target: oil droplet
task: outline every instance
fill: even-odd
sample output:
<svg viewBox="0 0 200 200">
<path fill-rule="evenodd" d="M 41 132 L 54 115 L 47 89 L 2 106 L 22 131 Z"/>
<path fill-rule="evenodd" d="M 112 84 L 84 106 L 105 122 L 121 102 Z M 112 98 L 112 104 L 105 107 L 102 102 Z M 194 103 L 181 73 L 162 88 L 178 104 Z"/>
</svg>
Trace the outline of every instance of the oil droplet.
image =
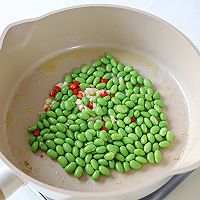
<svg viewBox="0 0 200 200">
<path fill-rule="evenodd" d="M 59 64 L 64 58 L 63 54 L 62 56 L 58 56 L 53 59 L 49 60 L 48 61 L 43 63 L 40 67 L 36 69 L 36 71 L 44 73 L 54 73 L 58 70 L 59 66 Z"/>
<path fill-rule="evenodd" d="M 30 108 L 25 108 L 25 111 L 28 112 L 33 113 L 37 113 L 34 109 Z"/>
<path fill-rule="evenodd" d="M 15 121 L 15 117 L 13 112 L 12 111 L 8 111 L 6 119 L 6 123 L 7 127 L 12 125 Z"/>
<path fill-rule="evenodd" d="M 21 100 L 25 97 L 23 95 L 17 94 L 16 94 L 14 98 L 18 100 Z"/>
</svg>

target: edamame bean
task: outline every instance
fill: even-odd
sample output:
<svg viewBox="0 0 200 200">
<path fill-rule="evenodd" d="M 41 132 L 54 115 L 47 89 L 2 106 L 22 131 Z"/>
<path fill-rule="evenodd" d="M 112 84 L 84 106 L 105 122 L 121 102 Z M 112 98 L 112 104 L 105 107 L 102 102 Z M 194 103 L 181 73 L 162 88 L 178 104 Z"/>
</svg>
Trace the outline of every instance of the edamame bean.
<svg viewBox="0 0 200 200">
<path fill-rule="evenodd" d="M 86 164 L 85 169 L 86 173 L 91 176 L 92 176 L 93 172 L 94 174 L 94 169 L 91 164 Z"/>
<path fill-rule="evenodd" d="M 64 168 L 66 167 L 68 163 L 67 159 L 63 156 L 59 156 L 58 159 L 59 164 Z"/>
<path fill-rule="evenodd" d="M 50 158 L 55 159 L 58 157 L 58 153 L 52 149 L 49 149 L 47 152 L 47 154 Z"/>
<path fill-rule="evenodd" d="M 35 153 L 39 148 L 39 143 L 40 142 L 37 141 L 33 142 L 33 143 L 31 147 L 32 152 Z"/>
<path fill-rule="evenodd" d="M 95 181 L 99 179 L 100 175 L 100 171 L 99 170 L 95 170 L 95 171 L 92 176 L 92 179 Z"/>
<path fill-rule="evenodd" d="M 64 169 L 67 173 L 71 173 L 75 171 L 77 164 L 74 162 L 70 162 Z"/>
<path fill-rule="evenodd" d="M 158 150 L 157 149 L 154 153 L 155 162 L 159 164 L 162 158 L 162 156 L 161 152 Z"/>
<path fill-rule="evenodd" d="M 152 82 L 148 79 L 143 77 L 130 65 L 126 66 L 116 61 L 111 55 L 107 54 L 94 62 L 91 67 L 84 65 L 80 68 L 73 69 L 71 73 L 64 76 L 65 81 L 56 85 L 53 89 L 55 93 L 54 97 L 50 95 L 52 100 L 50 110 L 44 111 L 39 115 L 39 119 L 35 124 L 27 128 L 27 131 L 31 133 L 28 140 L 32 151 L 35 152 L 39 149 L 47 153 L 50 158 L 56 159 L 66 172 L 73 173 L 75 178 L 80 178 L 84 171 L 96 181 L 102 174 L 107 176 L 110 175 L 109 168 L 117 170 L 119 172 L 128 172 L 131 168 L 137 170 L 141 168 L 142 164 L 148 163 L 161 163 L 162 155 L 159 149 L 168 147 L 173 139 L 173 133 L 168 130 L 168 124 L 167 117 L 162 110 L 164 103 L 160 98 L 160 93 L 154 91 Z"/>
<path fill-rule="evenodd" d="M 100 173 L 106 176 L 109 176 L 110 174 L 110 172 L 108 168 L 102 165 L 98 167 L 100 168 L 99 169 Z"/>
</svg>

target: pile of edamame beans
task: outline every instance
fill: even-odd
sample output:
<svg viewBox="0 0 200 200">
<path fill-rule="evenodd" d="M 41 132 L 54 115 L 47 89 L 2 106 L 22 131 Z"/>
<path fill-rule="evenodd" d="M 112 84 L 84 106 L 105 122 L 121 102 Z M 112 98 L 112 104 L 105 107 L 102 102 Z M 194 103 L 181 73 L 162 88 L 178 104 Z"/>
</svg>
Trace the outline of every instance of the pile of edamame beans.
<svg viewBox="0 0 200 200">
<path fill-rule="evenodd" d="M 96 181 L 101 175 L 110 176 L 110 169 L 114 169 L 121 173 L 127 172 L 130 170 L 138 170 L 146 163 L 154 164 L 159 164 L 162 158 L 160 148 L 167 148 L 173 139 L 173 133 L 168 128 L 168 120 L 163 110 L 164 104 L 160 97 L 160 92 L 154 91 L 152 82 L 139 74 L 132 66 L 123 64 L 114 59 L 111 55 L 107 54 L 94 62 L 91 66 L 85 65 L 80 68 L 76 68 L 70 73 L 65 75 L 64 81 L 60 84 L 56 85 L 49 94 L 51 101 L 40 114 L 38 122 L 27 129 L 30 134 L 28 141 L 34 154 L 39 149 L 46 152 L 49 157 L 56 160 L 67 173 L 72 173 L 77 179 L 83 175 L 84 171 Z"/>
</svg>

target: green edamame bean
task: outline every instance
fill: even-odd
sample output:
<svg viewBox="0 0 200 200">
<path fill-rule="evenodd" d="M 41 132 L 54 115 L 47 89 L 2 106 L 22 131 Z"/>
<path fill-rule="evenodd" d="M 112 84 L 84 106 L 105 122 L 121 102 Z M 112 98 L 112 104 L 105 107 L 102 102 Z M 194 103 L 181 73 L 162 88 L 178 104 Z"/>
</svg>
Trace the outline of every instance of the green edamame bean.
<svg viewBox="0 0 200 200">
<path fill-rule="evenodd" d="M 100 154 L 105 153 L 107 149 L 106 148 L 105 146 L 101 146 L 96 148 L 96 152 Z"/>
<path fill-rule="evenodd" d="M 142 125 L 140 126 L 143 133 L 147 133 L 148 130 L 146 125 L 143 123 L 144 124 L 140 124 Z"/>
<path fill-rule="evenodd" d="M 128 154 L 128 151 L 125 146 L 121 146 L 120 148 L 120 152 L 125 158 Z"/>
<path fill-rule="evenodd" d="M 110 90 L 113 85 L 114 84 L 112 79 L 111 79 L 107 82 L 106 87 L 106 89 Z"/>
<path fill-rule="evenodd" d="M 116 170 L 121 173 L 125 172 L 124 171 L 123 166 L 121 162 L 117 161 L 115 165 Z"/>
<path fill-rule="evenodd" d="M 137 161 L 133 160 L 131 160 L 130 163 L 130 167 L 135 170 L 139 170 L 140 169 L 142 165 Z"/>
<path fill-rule="evenodd" d="M 160 121 L 159 123 L 159 127 L 163 128 L 164 127 L 168 127 L 168 122 L 166 121 Z"/>
<path fill-rule="evenodd" d="M 57 155 L 63 156 L 65 152 L 64 151 L 61 145 L 57 145 L 56 148 L 56 152 L 59 154 Z"/>
<path fill-rule="evenodd" d="M 58 130 L 59 131 L 64 133 L 65 131 L 66 133 L 67 127 L 66 125 L 61 123 L 57 123 L 56 126 L 56 127 Z M 57 132 L 57 131 L 56 130 L 56 132 Z"/>
<path fill-rule="evenodd" d="M 55 138 L 53 141 L 55 142 L 55 144 L 63 145 L 65 141 L 63 139 L 59 138 Z"/>
<path fill-rule="evenodd" d="M 99 134 L 99 138 L 105 141 L 108 141 L 110 138 L 110 136 L 106 131 L 102 130 L 104 131 L 100 131 Z"/>
<path fill-rule="evenodd" d="M 152 126 L 150 130 L 151 133 L 154 134 L 158 133 L 160 131 L 160 127 L 158 126 Z"/>
<path fill-rule="evenodd" d="M 115 155 L 115 159 L 121 162 L 123 162 L 125 159 L 123 155 L 119 153 L 116 153 Z"/>
<path fill-rule="evenodd" d="M 139 141 L 135 141 L 135 147 L 138 149 L 143 149 L 143 146 L 141 142 Z"/>
<path fill-rule="evenodd" d="M 82 113 L 78 113 L 77 115 L 80 119 L 84 120 L 88 120 L 90 116 L 85 112 L 80 112 Z"/>
<path fill-rule="evenodd" d="M 92 175 L 94 172 L 95 171 L 91 164 L 86 164 L 85 169 L 86 173 L 91 176 L 92 176 Z"/>
<path fill-rule="evenodd" d="M 106 147 L 108 151 L 113 153 L 116 154 L 119 150 L 119 148 L 117 146 L 110 144 L 109 143 Z"/>
<path fill-rule="evenodd" d="M 163 141 L 163 137 L 159 134 L 155 134 L 154 136 L 157 141 L 159 142 Z"/>
<path fill-rule="evenodd" d="M 105 144 L 104 140 L 100 139 L 95 139 L 94 142 L 95 145 L 98 146 L 103 146 Z"/>
<path fill-rule="evenodd" d="M 90 144 L 86 146 L 85 149 L 86 153 L 89 153 L 96 150 L 96 146 L 94 144 Z"/>
<path fill-rule="evenodd" d="M 60 106 L 60 103 L 58 102 L 56 102 L 51 105 L 51 110 L 54 110 Z"/>
<path fill-rule="evenodd" d="M 99 166 L 99 163 L 94 159 L 93 158 L 90 162 L 92 167 L 93 167 L 93 169 L 97 170 Z"/>
<path fill-rule="evenodd" d="M 161 109 L 164 105 L 163 101 L 161 100 L 156 99 L 155 101 L 154 99 L 154 104 L 161 107 Z"/>
<path fill-rule="evenodd" d="M 155 142 L 155 138 L 153 134 L 152 133 L 148 133 L 147 136 L 149 142 L 154 143 Z"/>
<path fill-rule="evenodd" d="M 31 145 L 36 141 L 36 137 L 34 135 L 30 135 L 28 141 L 29 145 Z"/>
<path fill-rule="evenodd" d="M 168 131 L 166 135 L 166 137 L 167 141 L 171 142 L 173 139 L 173 133 L 170 131 Z"/>
<path fill-rule="evenodd" d="M 115 133 L 111 135 L 112 140 L 121 140 L 123 137 L 123 135 L 118 133 Z"/>
<path fill-rule="evenodd" d="M 159 133 L 161 136 L 165 136 L 167 133 L 167 129 L 168 128 L 164 127 L 160 129 Z"/>
<path fill-rule="evenodd" d="M 99 159 L 98 161 L 99 165 L 108 166 L 108 161 L 104 159 Z"/>
<path fill-rule="evenodd" d="M 141 144 L 146 144 L 147 142 L 147 136 L 145 135 L 143 135 L 140 139 Z"/>
<path fill-rule="evenodd" d="M 57 121 L 61 123 L 65 123 L 67 120 L 68 119 L 64 116 L 59 116 L 57 119 Z"/>
<path fill-rule="evenodd" d="M 117 85 L 113 85 L 110 90 L 111 95 L 112 94 L 115 94 L 117 91 Z"/>
<path fill-rule="evenodd" d="M 46 128 L 44 129 L 40 132 L 41 137 L 42 136 L 44 136 L 44 135 L 49 133 L 50 131 L 50 129 Z"/>
<path fill-rule="evenodd" d="M 101 165 L 100 167 L 99 165 L 99 172 L 104 175 L 107 176 L 111 175 L 110 174 L 110 172 L 108 168 L 106 167 Z"/>
<path fill-rule="evenodd" d="M 162 159 L 162 155 L 160 151 L 158 150 L 157 149 L 154 153 L 155 162 L 159 164 Z"/>
<path fill-rule="evenodd" d="M 69 129 L 73 131 L 73 132 L 78 131 L 80 127 L 76 124 L 73 124 L 69 126 Z"/>
<path fill-rule="evenodd" d="M 145 152 L 141 149 L 135 149 L 134 152 L 135 155 L 140 156 L 144 156 L 145 154 Z"/>
<path fill-rule="evenodd" d="M 64 168 L 66 167 L 68 163 L 67 159 L 63 156 L 59 156 L 58 159 L 59 164 Z"/>
<path fill-rule="evenodd" d="M 118 85 L 118 90 L 120 91 L 124 91 L 126 89 L 126 85 L 125 84 L 122 84 Z"/>
<path fill-rule="evenodd" d="M 79 178 L 82 176 L 83 172 L 83 168 L 80 166 L 79 166 L 75 169 L 74 176 L 74 177 Z"/>
<path fill-rule="evenodd" d="M 149 152 L 147 155 L 147 161 L 152 164 L 155 163 L 154 154 L 153 152 Z"/>
<path fill-rule="evenodd" d="M 158 125 L 158 120 L 155 118 L 157 117 L 151 116 L 150 115 L 150 119 L 153 125 Z"/>
<path fill-rule="evenodd" d="M 124 163 L 123 161 L 123 166 L 124 172 L 126 172 L 130 171 L 130 167 L 129 163 L 125 161 Z"/>
<path fill-rule="evenodd" d="M 155 92 L 153 95 L 153 99 L 156 100 L 160 99 L 160 93 L 159 92 Z"/>
<path fill-rule="evenodd" d="M 108 152 L 110 153 L 106 153 L 104 156 L 105 159 L 109 161 L 113 160 L 115 156 L 116 155 L 112 152 Z"/>
<path fill-rule="evenodd" d="M 31 147 L 32 152 L 35 153 L 39 148 L 39 143 L 40 142 L 37 141 L 33 142 L 33 143 Z"/>
<path fill-rule="evenodd" d="M 75 158 L 73 154 L 71 153 L 66 153 L 65 155 L 66 159 L 70 162 L 74 162 L 75 160 Z"/>
<path fill-rule="evenodd" d="M 145 153 L 149 153 L 151 150 L 152 146 L 151 142 L 147 142 L 144 146 L 144 151 Z"/>
<path fill-rule="evenodd" d="M 44 140 L 51 140 L 55 139 L 55 134 L 53 133 L 46 133 L 43 137 Z"/>
<path fill-rule="evenodd" d="M 48 148 L 53 149 L 57 148 L 56 147 L 56 145 L 52 140 L 48 140 L 44 143 L 46 144 Z"/>
<path fill-rule="evenodd" d="M 42 121 L 44 120 L 42 119 L 46 119 L 46 112 L 41 112 L 39 116 L 39 120 Z M 28 132 L 29 132 L 29 131 L 28 130 Z"/>
<path fill-rule="evenodd" d="M 84 160 L 80 157 L 77 157 L 75 160 L 75 161 L 77 164 L 78 165 L 82 167 L 85 167 L 85 163 L 86 164 Z"/>
<path fill-rule="evenodd" d="M 47 150 L 47 154 L 50 158 L 55 159 L 58 157 L 58 153 L 52 149 L 48 149 L 50 150 Z"/>
<path fill-rule="evenodd" d="M 169 147 L 169 141 L 165 140 L 163 142 L 162 140 L 159 144 L 159 145 L 161 148 L 165 148 Z"/>
<path fill-rule="evenodd" d="M 70 152 L 71 153 L 72 152 L 72 148 L 70 144 L 66 143 L 65 142 L 62 146 L 65 152 Z"/>
<path fill-rule="evenodd" d="M 135 149 L 135 147 L 131 144 L 127 144 L 126 147 L 129 152 L 129 153 L 133 154 Z"/>
<path fill-rule="evenodd" d="M 72 81 L 72 76 L 69 74 L 67 74 L 67 76 L 66 74 L 64 78 L 67 83 L 71 83 Z"/>
<path fill-rule="evenodd" d="M 99 170 L 95 170 L 95 171 L 92 176 L 92 179 L 95 181 L 99 179 L 100 175 L 100 171 Z"/>
<path fill-rule="evenodd" d="M 85 162 L 87 163 L 91 163 L 90 162 L 92 158 L 92 154 L 91 153 L 87 153 L 89 154 L 86 154 L 85 158 Z"/>
<path fill-rule="evenodd" d="M 152 126 L 152 123 L 149 119 L 145 117 L 144 120 L 145 125 L 149 128 L 153 127 Z"/>
<path fill-rule="evenodd" d="M 134 142 L 132 138 L 128 137 L 123 137 L 122 141 L 123 141 L 124 144 L 133 144 Z"/>
<path fill-rule="evenodd" d="M 142 164 L 148 163 L 147 162 L 146 158 L 145 158 L 141 156 L 136 156 L 135 160 Z"/>
<path fill-rule="evenodd" d="M 160 119 L 163 121 L 167 121 L 167 115 L 166 117 L 165 113 L 160 113 Z"/>
<path fill-rule="evenodd" d="M 75 171 L 77 164 L 74 162 L 70 162 L 64 169 L 67 173 L 71 173 Z"/>
<path fill-rule="evenodd" d="M 125 158 L 127 162 L 131 162 L 129 161 L 134 160 L 135 156 L 135 154 L 130 154 Z"/>
</svg>

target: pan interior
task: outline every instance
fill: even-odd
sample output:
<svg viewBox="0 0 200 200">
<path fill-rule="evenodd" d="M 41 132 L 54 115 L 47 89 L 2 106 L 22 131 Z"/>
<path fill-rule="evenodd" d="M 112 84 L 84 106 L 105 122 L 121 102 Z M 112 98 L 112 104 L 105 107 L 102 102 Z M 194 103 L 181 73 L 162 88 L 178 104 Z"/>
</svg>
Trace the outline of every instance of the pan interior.
<svg viewBox="0 0 200 200">
<path fill-rule="evenodd" d="M 100 192 L 113 191 L 142 184 L 146 181 L 151 181 L 156 176 L 164 174 L 175 167 L 178 163 L 180 158 L 183 153 L 187 138 L 189 120 L 188 119 L 188 112 L 186 99 L 177 81 L 168 70 L 168 66 L 163 65 L 154 59 L 142 54 L 143 53 L 122 48 L 92 47 L 83 47 L 65 50 L 65 52 L 54 55 L 44 59 L 30 69 L 23 81 L 16 83 L 17 87 L 10 102 L 6 123 L 7 127 L 7 137 L 10 149 L 17 163 L 19 169 L 23 171 L 30 176 L 43 182 L 53 186 L 74 191 L 93 192 Z M 52 160 L 46 156 L 46 154 L 40 151 L 34 154 L 31 151 L 30 147 L 27 142 L 29 133 L 28 135 L 26 128 L 29 125 L 36 122 L 37 118 L 37 113 L 41 111 L 45 98 L 47 98 L 50 90 L 54 85 L 62 80 L 64 74 L 68 72 L 74 67 L 78 67 L 83 64 L 89 64 L 97 58 L 106 53 L 110 53 L 122 63 L 133 65 L 138 71 L 142 75 L 152 80 L 156 90 L 160 91 L 163 100 L 166 106 L 166 112 L 169 119 L 170 129 L 174 132 L 175 138 L 170 148 L 163 150 L 164 158 L 160 165 L 146 165 L 139 171 L 132 170 L 128 173 L 122 174 L 113 170 L 111 177 L 103 177 L 97 182 L 92 181 L 86 174 L 79 180 L 64 172 L 57 162 Z"/>
</svg>

